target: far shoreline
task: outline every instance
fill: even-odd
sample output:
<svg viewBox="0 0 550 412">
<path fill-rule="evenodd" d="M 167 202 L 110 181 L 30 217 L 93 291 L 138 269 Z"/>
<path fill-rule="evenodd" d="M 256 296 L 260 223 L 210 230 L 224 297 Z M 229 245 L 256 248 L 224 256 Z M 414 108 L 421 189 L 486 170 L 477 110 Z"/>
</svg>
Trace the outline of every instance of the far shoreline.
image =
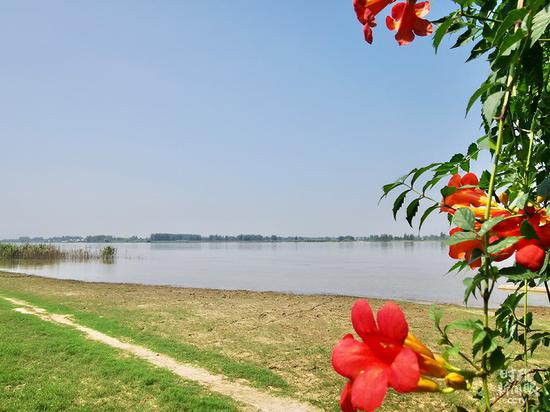
<svg viewBox="0 0 550 412">
<path fill-rule="evenodd" d="M 292 240 L 206 240 L 163 241 L 136 241 L 120 240 L 104 242 L 72 241 L 22 241 L 14 239 L 0 240 L 0 243 L 15 243 L 44 244 L 89 244 L 93 245 L 102 244 L 189 244 L 187 243 L 196 244 L 200 243 L 211 244 L 234 243 L 256 243 L 265 244 L 288 243 L 368 243 L 372 243 L 423 242 L 433 242 L 444 243 L 447 239 L 403 239 L 381 240 L 365 240 L 361 239 L 351 240 L 339 240 L 335 239 L 325 240 L 310 240 L 306 239 Z"/>
<path fill-rule="evenodd" d="M 309 293 L 286 291 L 260 290 L 261 291 L 242 289 L 204 288 L 172 285 L 166 284 L 152 284 L 132 282 L 115 282 L 89 281 L 77 279 L 65 278 L 58 278 L 13 271 L 0 270 L 0 276 L 14 277 L 36 279 L 84 286 L 131 287 L 149 289 L 161 289 L 212 294 L 212 295 L 229 294 L 249 295 L 252 296 L 256 295 L 266 297 L 272 296 L 275 297 L 303 298 L 352 299 L 364 299 L 375 302 L 394 301 L 400 303 L 414 304 L 424 306 L 436 305 L 437 306 L 445 306 L 468 309 L 469 310 L 477 310 L 481 308 L 481 303 L 477 304 L 471 303 L 467 305 L 457 303 L 416 299 L 396 298 L 390 299 L 382 297 L 359 295 L 352 295 L 325 293 Z M 528 304 L 530 308 L 550 309 L 550 306 Z M 499 305 L 489 305 L 493 309 Z"/>
</svg>

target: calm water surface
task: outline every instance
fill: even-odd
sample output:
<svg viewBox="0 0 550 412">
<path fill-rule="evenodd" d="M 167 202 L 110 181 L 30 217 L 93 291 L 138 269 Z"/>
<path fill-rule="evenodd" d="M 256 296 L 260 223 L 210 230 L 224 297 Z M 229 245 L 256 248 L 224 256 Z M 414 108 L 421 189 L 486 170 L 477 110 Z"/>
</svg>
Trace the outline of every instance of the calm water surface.
<svg viewBox="0 0 550 412">
<path fill-rule="evenodd" d="M 461 303 L 463 294 L 462 279 L 472 273 L 445 274 L 453 262 L 447 255 L 447 248 L 442 242 L 401 242 L 253 243 L 130 243 L 112 244 L 119 252 L 114 264 L 106 264 L 98 261 L 82 262 L 64 262 L 40 265 L 22 264 L 8 266 L 0 262 L 0 269 L 9 270 L 56 278 L 100 282 L 134 283 L 220 289 L 240 289 L 256 291 L 274 291 L 313 294 L 335 294 L 438 302 Z M 62 249 L 83 248 L 99 249 L 106 244 L 58 244 Z M 545 295 L 534 294 L 530 301 L 534 304 L 546 305 Z M 498 290 L 495 294 L 495 303 L 505 298 L 505 293 Z"/>
</svg>

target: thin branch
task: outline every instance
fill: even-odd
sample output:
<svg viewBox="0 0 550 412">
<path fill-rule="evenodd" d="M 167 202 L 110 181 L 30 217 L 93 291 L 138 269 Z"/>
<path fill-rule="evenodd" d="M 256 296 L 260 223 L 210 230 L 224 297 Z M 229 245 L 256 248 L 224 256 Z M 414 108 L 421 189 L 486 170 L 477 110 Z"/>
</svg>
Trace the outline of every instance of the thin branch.
<svg viewBox="0 0 550 412">
<path fill-rule="evenodd" d="M 485 21 L 495 23 L 501 23 L 502 21 L 489 18 L 472 15 L 469 14 L 462 11 L 461 10 L 460 16 L 476 20 L 481 21 Z"/>
</svg>

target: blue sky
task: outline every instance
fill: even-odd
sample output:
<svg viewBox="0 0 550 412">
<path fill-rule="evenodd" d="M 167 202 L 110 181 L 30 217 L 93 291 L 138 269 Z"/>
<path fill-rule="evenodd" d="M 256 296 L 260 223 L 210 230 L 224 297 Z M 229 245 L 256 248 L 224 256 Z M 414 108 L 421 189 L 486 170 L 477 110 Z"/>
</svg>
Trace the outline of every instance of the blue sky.
<svg viewBox="0 0 550 412">
<path fill-rule="evenodd" d="M 365 43 L 350 1 L 297 2 L 213 1 L 30 1 L 4 2 L 0 11 L 1 60 L 0 71 L 0 116 L 1 170 L 5 179 L 0 210 L 0 236 L 110 233 L 124 235 L 163 231 L 193 233 L 244 233 L 322 235 L 410 232 L 403 219 L 394 224 L 389 201 L 376 206 L 382 185 L 418 165 L 448 158 L 480 135 L 477 111 L 464 119 L 465 102 L 487 73 L 484 62 L 463 64 L 467 50 L 448 50 L 448 44 L 435 56 L 430 39 L 418 38 L 410 46 L 398 47 L 380 14 L 372 47 Z M 446 218 L 433 216 L 424 233 L 446 229 Z M 435 18 L 448 11 L 449 4 L 436 1 L 429 16 Z"/>
</svg>

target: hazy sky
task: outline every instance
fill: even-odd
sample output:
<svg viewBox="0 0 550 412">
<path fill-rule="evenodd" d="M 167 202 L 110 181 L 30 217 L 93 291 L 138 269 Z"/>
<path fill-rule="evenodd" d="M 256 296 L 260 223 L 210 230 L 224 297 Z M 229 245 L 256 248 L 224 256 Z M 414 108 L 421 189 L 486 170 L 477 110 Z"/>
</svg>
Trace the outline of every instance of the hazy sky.
<svg viewBox="0 0 550 412">
<path fill-rule="evenodd" d="M 365 43 L 350 1 L 197 1 L 20 0 L 2 3 L 0 10 L 0 127 L 2 190 L 0 205 L 0 238 L 23 235 L 94 234 L 144 235 L 160 231 L 209 234 L 233 234 L 242 233 L 324 235 L 410 232 L 403 219 L 394 224 L 389 201 L 376 206 L 382 185 L 418 165 L 447 158 L 480 135 L 477 111 L 464 120 L 464 107 L 472 91 L 482 82 L 486 69 L 483 62 L 463 65 L 467 51 L 442 49 L 436 57 L 429 38 L 417 38 L 411 46 L 398 47 L 380 14 L 373 47 Z M 434 215 L 424 233 L 446 229 L 446 218 Z M 446 2 L 434 2 L 430 16 L 435 19 L 448 10 Z"/>
</svg>

